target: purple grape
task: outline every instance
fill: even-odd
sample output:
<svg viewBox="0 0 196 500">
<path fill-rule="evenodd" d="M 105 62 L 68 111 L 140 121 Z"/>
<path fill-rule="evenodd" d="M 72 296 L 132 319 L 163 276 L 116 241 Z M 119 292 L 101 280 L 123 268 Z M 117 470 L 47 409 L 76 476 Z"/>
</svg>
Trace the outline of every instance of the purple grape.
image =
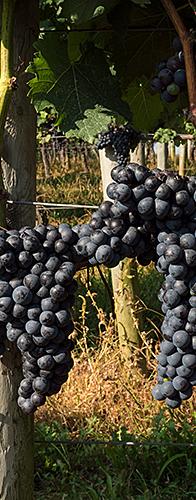
<svg viewBox="0 0 196 500">
<path fill-rule="evenodd" d="M 155 77 L 151 80 L 150 85 L 150 87 L 153 92 L 156 93 L 161 91 L 163 85 L 160 79 L 161 78 Z"/>
<path fill-rule="evenodd" d="M 29 289 L 25 286 L 19 286 L 13 290 L 12 296 L 15 303 L 18 304 L 22 305 L 26 305 L 30 303 L 32 299 L 32 294 Z"/>
<path fill-rule="evenodd" d="M 49 387 L 49 385 L 48 380 L 42 377 L 36 377 L 33 382 L 33 387 L 34 391 L 40 394 L 46 394 Z"/>
</svg>

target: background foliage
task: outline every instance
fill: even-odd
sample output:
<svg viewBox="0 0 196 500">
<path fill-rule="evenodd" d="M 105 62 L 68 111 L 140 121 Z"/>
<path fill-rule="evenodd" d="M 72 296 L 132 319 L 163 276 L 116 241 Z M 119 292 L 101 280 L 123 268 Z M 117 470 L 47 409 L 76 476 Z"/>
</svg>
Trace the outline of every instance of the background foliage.
<svg viewBox="0 0 196 500">
<path fill-rule="evenodd" d="M 164 126 L 168 119 L 168 112 L 172 121 L 178 124 L 178 132 L 183 130 L 183 121 L 178 119 L 182 109 L 187 107 L 187 97 L 181 95 L 175 103 L 167 105 L 160 100 L 159 96 L 150 94 L 149 83 L 150 79 L 156 71 L 156 67 L 160 60 L 167 58 L 173 53 L 172 42 L 175 32 L 160 2 L 147 0 L 111 0 L 107 1 L 93 0 L 41 0 L 41 36 L 35 46 L 36 54 L 28 69 L 32 74 L 29 94 L 38 111 L 52 107 L 58 114 L 56 125 L 69 136 L 73 135 L 92 142 L 98 131 L 104 129 L 114 116 L 119 121 L 131 121 L 136 128 L 143 131 L 152 131 L 158 126 Z M 179 0 L 176 5 L 188 29 L 193 27 L 194 17 L 191 6 L 184 5 L 183 1 Z"/>
</svg>

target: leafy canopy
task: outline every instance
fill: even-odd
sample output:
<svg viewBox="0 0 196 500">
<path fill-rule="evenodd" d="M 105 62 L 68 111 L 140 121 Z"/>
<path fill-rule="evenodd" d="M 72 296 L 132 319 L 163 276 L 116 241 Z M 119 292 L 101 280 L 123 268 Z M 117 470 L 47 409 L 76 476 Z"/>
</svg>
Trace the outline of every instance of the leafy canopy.
<svg viewBox="0 0 196 500">
<path fill-rule="evenodd" d="M 29 94 L 33 103 L 38 111 L 50 109 L 54 109 L 59 128 L 69 136 L 73 135 L 91 141 L 101 129 L 105 129 L 107 125 L 114 117 L 118 120 L 130 121 L 132 116 L 132 124 L 138 129 L 145 131 L 153 130 L 158 126 L 164 126 L 164 120 L 168 119 L 169 108 L 172 108 L 172 120 L 176 120 L 178 109 L 183 109 L 180 102 L 174 107 L 170 105 L 163 104 L 159 96 L 150 94 L 149 82 L 155 71 L 156 64 L 173 54 L 171 50 L 173 34 L 156 29 L 168 28 L 168 20 L 161 3 L 153 0 L 40 0 L 41 14 L 41 28 L 44 32 L 35 46 L 37 52 L 28 70 L 33 76 L 29 83 Z M 179 0 L 180 7 L 184 0 Z"/>
<path fill-rule="evenodd" d="M 61 127 L 66 132 L 74 131 L 78 136 L 78 124 L 83 128 L 84 125 L 86 136 L 93 137 L 97 132 L 97 120 L 92 119 L 92 114 L 89 110 L 99 109 L 100 131 L 100 126 L 105 126 L 105 122 L 109 123 L 112 113 L 123 116 L 129 121 L 131 118 L 129 107 L 126 103 L 122 101 L 116 79 L 112 74 L 102 51 L 91 44 L 89 44 L 80 60 L 75 62 L 71 62 L 68 55 L 68 45 L 66 36 L 59 36 L 58 33 L 48 33 L 36 43 L 36 47 L 39 51 L 27 70 L 35 75 L 29 82 L 30 90 L 29 94 L 38 111 L 42 110 L 51 105 L 55 107 L 60 116 Z M 84 124 L 81 122 L 84 118 Z"/>
</svg>

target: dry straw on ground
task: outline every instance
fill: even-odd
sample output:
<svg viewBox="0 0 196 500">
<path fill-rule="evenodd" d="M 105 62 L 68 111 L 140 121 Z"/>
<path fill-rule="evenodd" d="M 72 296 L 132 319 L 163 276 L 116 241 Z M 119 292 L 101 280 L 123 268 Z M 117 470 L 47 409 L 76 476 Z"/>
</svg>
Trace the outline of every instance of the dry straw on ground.
<svg viewBox="0 0 196 500">
<path fill-rule="evenodd" d="M 49 422 L 53 419 L 58 420 L 69 429 L 72 437 L 78 437 L 82 433 L 87 437 L 94 436 L 109 436 L 120 428 L 125 427 L 127 431 L 135 436 L 146 437 L 151 434 L 154 418 L 164 406 L 154 400 L 151 395 L 151 390 L 156 378 L 156 365 L 155 354 L 152 349 L 152 340 L 146 340 L 146 333 L 142 333 L 143 343 L 142 350 L 146 360 L 148 374 L 143 373 L 138 366 L 138 356 L 136 351 L 132 357 L 129 368 L 121 361 L 118 343 L 118 339 L 115 333 L 114 323 L 111 318 L 107 320 L 104 311 L 97 306 L 97 312 L 101 326 L 100 331 L 99 344 L 96 350 L 87 348 L 88 328 L 84 320 L 80 325 L 83 330 L 83 334 L 78 342 L 78 356 L 76 351 L 74 358 L 74 367 L 69 376 L 68 382 L 64 384 L 59 394 L 50 398 L 45 406 L 38 411 L 37 419 Z M 192 424 L 195 401 L 192 397 L 192 400 L 185 401 L 182 407 L 174 412 L 164 409 L 166 418 L 170 418 L 172 413 L 176 424 L 180 427 L 184 420 Z M 86 319 L 83 305 L 83 319 Z M 78 325 L 76 322 L 76 337 Z M 96 301 L 93 295 L 92 300 Z M 105 324 L 105 331 L 102 330 Z"/>
</svg>

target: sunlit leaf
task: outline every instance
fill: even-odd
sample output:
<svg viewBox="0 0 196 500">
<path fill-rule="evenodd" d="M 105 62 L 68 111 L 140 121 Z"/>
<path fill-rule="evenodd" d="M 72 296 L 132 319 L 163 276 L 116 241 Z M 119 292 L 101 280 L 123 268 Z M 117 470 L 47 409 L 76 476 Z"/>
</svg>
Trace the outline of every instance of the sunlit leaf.
<svg viewBox="0 0 196 500">
<path fill-rule="evenodd" d="M 88 109 L 85 111 L 83 120 L 78 120 L 76 123 L 76 128 L 67 132 L 66 134 L 67 138 L 74 137 L 80 138 L 90 143 L 93 143 L 96 136 L 102 131 L 106 131 L 109 123 L 111 122 L 112 115 L 108 110 L 103 108 L 99 106 L 96 106 L 95 109 Z"/>
</svg>

